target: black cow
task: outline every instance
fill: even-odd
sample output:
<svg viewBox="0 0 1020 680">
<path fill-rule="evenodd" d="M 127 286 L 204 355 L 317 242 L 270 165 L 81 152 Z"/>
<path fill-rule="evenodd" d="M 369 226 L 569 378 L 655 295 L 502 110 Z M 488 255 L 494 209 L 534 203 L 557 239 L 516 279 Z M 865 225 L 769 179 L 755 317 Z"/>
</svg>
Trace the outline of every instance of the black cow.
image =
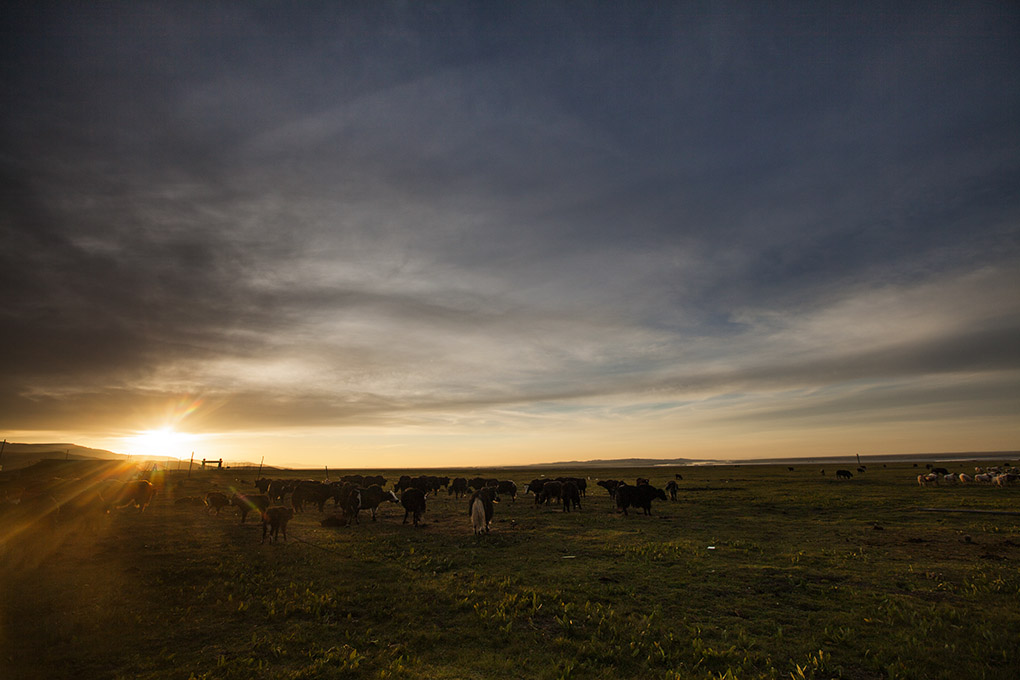
<svg viewBox="0 0 1020 680">
<path fill-rule="evenodd" d="M 360 491 L 360 507 L 371 511 L 372 517 L 372 521 L 376 521 L 377 508 L 381 503 L 386 501 L 394 503 L 398 503 L 400 499 L 391 491 L 384 491 L 379 484 L 374 484 Z"/>
<path fill-rule="evenodd" d="M 841 469 L 836 471 L 835 475 L 837 479 L 845 479 L 849 480 L 854 476 L 849 470 Z"/>
<path fill-rule="evenodd" d="M 282 500 L 285 495 L 289 490 L 290 483 L 287 480 L 277 479 L 271 481 L 267 489 L 267 493 L 272 500 Z"/>
<path fill-rule="evenodd" d="M 411 483 L 412 479 L 409 475 L 401 475 L 398 480 L 394 487 L 394 491 L 400 492 L 406 489 L 411 487 Z"/>
<path fill-rule="evenodd" d="M 365 477 L 359 474 L 353 474 L 351 475 L 345 475 L 341 477 L 341 482 L 346 482 L 354 485 L 360 488 L 365 487 L 366 485 Z"/>
<path fill-rule="evenodd" d="M 407 519 L 409 514 L 413 516 L 413 524 L 417 527 L 422 514 L 426 512 L 426 496 L 424 491 L 415 487 L 411 487 L 404 490 L 401 496 L 401 503 L 405 510 L 404 518 L 402 523 L 407 523 Z"/>
<path fill-rule="evenodd" d="M 247 514 L 252 511 L 257 511 L 261 514 L 267 510 L 270 504 L 270 499 L 268 495 L 264 494 L 235 494 L 231 500 L 231 504 L 239 508 L 240 514 L 240 523 L 244 524 Z"/>
<path fill-rule="evenodd" d="M 676 473 L 675 475 L 675 479 L 681 481 L 683 480 L 683 476 L 679 473 Z"/>
<path fill-rule="evenodd" d="M 494 505 L 499 499 L 496 486 L 487 486 L 475 491 L 469 500 L 468 507 L 468 513 L 472 521 L 473 530 L 476 535 L 489 532 L 492 518 L 494 514 Z"/>
<path fill-rule="evenodd" d="M 387 481 L 385 477 L 381 475 L 375 475 L 373 476 L 366 476 L 364 477 L 362 486 L 366 488 L 370 487 L 372 485 L 377 485 L 381 488 L 385 487 Z"/>
<path fill-rule="evenodd" d="M 206 512 L 210 514 L 215 511 L 218 516 L 221 509 L 229 505 L 230 501 L 229 497 L 224 493 L 219 491 L 210 491 L 205 494 L 204 501 L 207 508 Z"/>
<path fill-rule="evenodd" d="M 623 515 L 627 515 L 627 507 L 642 508 L 645 515 L 651 515 L 651 504 L 654 499 L 667 500 L 665 492 L 648 484 L 632 486 L 622 483 L 616 489 L 615 496 L 617 508 L 623 511 Z"/>
<path fill-rule="evenodd" d="M 303 512 L 304 503 L 314 503 L 318 508 L 319 512 L 323 512 L 324 506 L 327 500 L 333 497 L 334 489 L 333 485 L 318 482 L 302 481 L 293 491 L 291 501 L 291 505 L 296 512 Z"/>
<path fill-rule="evenodd" d="M 468 481 L 470 487 L 475 490 L 479 490 L 488 486 L 498 486 L 499 482 L 496 478 L 489 478 L 475 477 Z"/>
<path fill-rule="evenodd" d="M 556 500 L 560 500 L 562 492 L 562 483 L 554 480 L 549 480 L 543 485 L 541 493 L 536 498 L 536 505 L 547 504 L 551 501 Z"/>
<path fill-rule="evenodd" d="M 272 542 L 276 542 L 278 535 L 282 530 L 284 541 L 288 538 L 286 529 L 288 522 L 294 517 L 294 509 L 283 506 L 275 506 L 267 509 L 262 516 L 263 531 L 262 536 L 262 543 L 264 543 L 268 533 Z"/>
<path fill-rule="evenodd" d="M 580 495 L 585 497 L 587 484 L 586 480 L 582 478 L 572 477 L 559 477 L 555 480 L 562 483 L 569 482 L 573 482 L 577 487 Z"/>
<path fill-rule="evenodd" d="M 580 492 L 577 485 L 574 481 L 567 481 L 562 483 L 561 490 L 561 499 L 563 504 L 564 512 L 569 512 L 572 508 L 581 510 L 580 496 Z"/>
<path fill-rule="evenodd" d="M 448 495 L 453 495 L 458 499 L 462 498 L 469 490 L 467 478 L 457 477 L 449 484 Z"/>
<path fill-rule="evenodd" d="M 931 470 L 932 473 L 945 475 L 949 474 L 948 468 L 943 467 L 933 467 Z"/>
<path fill-rule="evenodd" d="M 423 475 L 418 477 L 413 478 L 410 483 L 409 487 L 419 489 L 427 494 L 432 494 L 438 491 L 440 487 L 439 478 L 431 475 Z"/>
<path fill-rule="evenodd" d="M 505 494 L 511 497 L 511 501 L 515 502 L 517 491 L 517 487 L 516 483 L 510 480 L 503 481 L 500 481 L 496 487 L 498 494 Z"/>
<path fill-rule="evenodd" d="M 525 493 L 533 493 L 537 498 L 541 493 L 543 487 L 546 481 L 547 480 L 541 479 L 535 479 L 525 486 Z"/>
<path fill-rule="evenodd" d="M 596 484 L 606 489 L 609 494 L 611 498 L 615 498 L 615 490 L 622 482 L 615 480 L 600 480 Z"/>
</svg>

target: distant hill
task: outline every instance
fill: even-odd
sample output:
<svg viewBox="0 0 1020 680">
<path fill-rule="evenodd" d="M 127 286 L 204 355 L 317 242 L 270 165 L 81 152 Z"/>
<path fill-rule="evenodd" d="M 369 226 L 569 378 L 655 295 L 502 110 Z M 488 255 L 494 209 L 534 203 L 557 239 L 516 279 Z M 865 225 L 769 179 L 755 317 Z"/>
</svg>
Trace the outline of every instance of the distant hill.
<svg viewBox="0 0 1020 680">
<path fill-rule="evenodd" d="M 506 466 L 510 468 L 617 468 L 660 467 L 697 465 L 762 465 L 779 464 L 783 465 L 825 463 L 834 464 L 838 463 L 855 464 L 858 458 L 854 455 L 783 458 L 729 459 L 688 459 L 684 458 L 662 459 L 633 458 L 605 460 L 599 459 L 584 461 L 563 461 L 547 463 L 539 463 L 517 466 Z M 929 453 L 887 454 L 861 454 L 860 461 L 864 464 L 886 462 L 950 461 L 971 460 L 996 460 L 1020 458 L 1020 451 L 987 451 L 985 452 L 951 452 Z"/>
<path fill-rule="evenodd" d="M 4 470 L 9 470 L 23 468 L 47 459 L 68 460 L 114 460 L 125 461 L 129 459 L 127 455 L 114 453 L 106 450 L 90 448 L 68 443 L 25 444 L 8 442 L 3 448 L 0 464 Z"/>
<path fill-rule="evenodd" d="M 627 458 L 623 459 L 597 459 L 585 461 L 565 461 L 546 463 L 538 463 L 516 466 L 505 466 L 509 468 L 567 468 L 571 467 L 598 468 L 645 467 L 682 466 L 707 462 L 701 460 L 680 458 L 666 459 Z"/>
</svg>

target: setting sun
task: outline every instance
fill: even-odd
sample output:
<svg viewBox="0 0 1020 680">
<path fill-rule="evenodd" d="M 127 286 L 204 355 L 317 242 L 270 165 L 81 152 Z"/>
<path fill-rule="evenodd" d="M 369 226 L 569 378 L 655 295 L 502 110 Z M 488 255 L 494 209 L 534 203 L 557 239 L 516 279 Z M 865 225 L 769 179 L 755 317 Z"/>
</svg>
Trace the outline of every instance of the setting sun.
<svg viewBox="0 0 1020 680">
<path fill-rule="evenodd" d="M 189 434 L 176 432 L 173 428 L 165 427 L 160 429 L 143 431 L 125 440 L 127 452 L 133 455 L 158 457 L 162 458 L 167 457 L 186 458 L 193 447 L 196 436 Z"/>
</svg>

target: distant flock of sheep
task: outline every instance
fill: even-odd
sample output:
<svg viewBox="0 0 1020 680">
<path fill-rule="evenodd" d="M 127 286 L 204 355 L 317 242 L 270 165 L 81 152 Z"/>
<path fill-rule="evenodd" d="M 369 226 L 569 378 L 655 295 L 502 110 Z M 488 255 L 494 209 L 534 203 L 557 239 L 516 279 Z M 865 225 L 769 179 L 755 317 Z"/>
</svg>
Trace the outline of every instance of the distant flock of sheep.
<svg viewBox="0 0 1020 680">
<path fill-rule="evenodd" d="M 965 473 L 953 473 L 943 467 L 933 467 L 928 473 L 917 475 L 917 484 L 922 487 L 933 486 L 938 486 L 942 483 L 951 485 L 962 484 L 986 484 L 1001 487 L 1011 485 L 1020 481 L 1020 469 L 1014 466 L 1010 467 L 996 466 L 985 468 L 977 466 L 973 476 Z"/>
</svg>

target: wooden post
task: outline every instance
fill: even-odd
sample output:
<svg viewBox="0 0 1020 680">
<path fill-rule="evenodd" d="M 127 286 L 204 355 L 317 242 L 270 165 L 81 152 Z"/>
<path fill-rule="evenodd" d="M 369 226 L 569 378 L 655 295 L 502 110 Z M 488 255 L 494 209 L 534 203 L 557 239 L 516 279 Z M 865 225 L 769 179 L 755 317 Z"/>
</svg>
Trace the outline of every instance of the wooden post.
<svg viewBox="0 0 1020 680">
<path fill-rule="evenodd" d="M 192 466 L 194 461 L 194 452 L 191 453 L 191 458 L 189 462 L 189 467 L 188 474 L 187 478 L 190 479 L 191 475 Z"/>
<path fill-rule="evenodd" d="M 329 480 L 328 466 L 325 466 L 325 477 L 326 481 L 330 481 Z"/>
<path fill-rule="evenodd" d="M 2 470 L 2 460 L 3 450 L 5 449 L 6 443 L 6 439 L 4 439 L 2 443 L 1 445 L 0 443 L 0 470 Z"/>
<path fill-rule="evenodd" d="M 256 483 L 260 478 L 261 480 L 261 471 L 263 466 L 264 460 L 264 456 L 263 456 L 260 462 L 257 475 L 256 478 Z"/>
</svg>

